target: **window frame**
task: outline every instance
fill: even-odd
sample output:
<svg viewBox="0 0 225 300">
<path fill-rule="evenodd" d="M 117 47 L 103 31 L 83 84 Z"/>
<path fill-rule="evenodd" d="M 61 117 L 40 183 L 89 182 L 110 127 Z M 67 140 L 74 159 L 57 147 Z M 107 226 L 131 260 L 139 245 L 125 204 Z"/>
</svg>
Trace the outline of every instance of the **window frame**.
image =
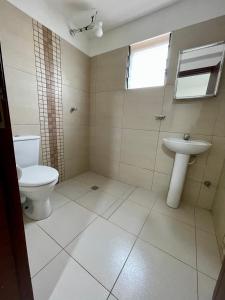
<svg viewBox="0 0 225 300">
<path fill-rule="evenodd" d="M 149 39 L 144 40 L 133 44 L 129 45 L 128 52 L 127 64 L 126 71 L 126 90 L 131 90 L 149 88 L 155 88 L 165 86 L 166 84 L 168 72 L 168 66 L 169 58 L 170 52 L 169 54 L 171 43 L 172 32 L 169 32 L 167 33 L 153 37 Z M 159 39 L 165 37 L 165 39 L 168 35 L 168 48 L 166 61 L 166 65 L 164 75 L 164 81 L 163 85 L 157 86 L 159 85 L 152 86 L 134 87 L 129 87 L 130 70 L 131 62 L 132 49 L 132 45 L 136 45 L 150 41 L 155 39 Z"/>
</svg>

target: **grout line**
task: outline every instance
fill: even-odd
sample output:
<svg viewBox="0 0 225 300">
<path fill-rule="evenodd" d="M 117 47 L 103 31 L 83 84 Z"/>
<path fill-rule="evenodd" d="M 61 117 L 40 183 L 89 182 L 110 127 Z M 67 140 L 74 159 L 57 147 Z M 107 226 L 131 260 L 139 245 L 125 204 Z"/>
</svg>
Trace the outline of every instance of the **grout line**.
<svg viewBox="0 0 225 300">
<path fill-rule="evenodd" d="M 116 196 L 114 196 L 111 194 L 104 191 L 101 191 L 104 193 L 114 198 L 116 198 L 114 202 L 105 210 L 103 214 L 96 213 L 98 212 L 93 211 L 87 207 L 83 205 L 79 202 L 76 201 L 79 199 L 80 199 L 89 193 L 95 192 L 91 190 L 89 191 L 91 192 L 88 192 L 83 195 L 79 197 L 75 200 L 69 199 L 70 201 L 71 202 L 76 204 L 83 208 L 84 208 L 93 214 L 94 214 L 105 219 L 106 220 L 108 219 L 103 216 L 104 213 L 105 214 L 110 208 L 110 207 L 114 205 L 115 203 L 116 202 L 120 200 L 124 200 L 123 201 L 117 208 L 114 209 L 116 210 L 121 206 L 133 191 L 131 191 L 129 195 L 123 199 L 124 198 L 118 198 L 117 200 Z M 69 203 L 66 203 L 62 206 L 64 206 Z M 112 214 L 115 212 L 114 210 Z M 63 195 L 64 197 L 64 194 L 60 194 Z M 59 208 L 61 208 L 60 206 Z M 110 216 L 111 218 L 111 215 Z"/>
<path fill-rule="evenodd" d="M 116 300 L 120 300 L 112 293 L 109 293 L 109 294 L 106 300 L 107 300 L 111 297 L 109 296 L 113 296 Z"/>
<path fill-rule="evenodd" d="M 93 219 L 79 234 L 74 237 L 72 241 L 71 241 L 65 246 L 60 245 L 54 238 L 43 229 L 40 225 L 36 224 L 42 231 L 46 234 L 55 242 L 56 242 L 57 245 L 60 246 L 61 250 L 46 264 L 37 272 L 31 277 L 33 278 L 35 276 L 48 265 L 62 252 L 65 251 L 67 254 L 68 252 L 64 249 L 69 245 L 82 233 L 97 219 L 97 217 Z"/>
<path fill-rule="evenodd" d="M 62 249 L 63 249 L 63 247 L 60 243 L 59 245 L 59 242 L 54 239 L 51 235 L 38 224 L 38 222 L 34 224 L 37 225 L 48 237 L 52 240 Z"/>
<path fill-rule="evenodd" d="M 153 211 L 167 217 L 172 219 L 176 221 L 177 222 L 179 222 L 183 224 L 192 227 L 190 228 L 194 228 L 195 226 L 195 224 L 191 224 L 187 222 L 181 220 L 174 216 L 172 216 L 168 214 L 165 212 L 160 211 L 160 210 L 153 207 Z"/>
<path fill-rule="evenodd" d="M 9 64 L 5 64 L 5 67 L 8 68 L 15 70 L 19 72 L 21 72 L 31 76 L 35 77 L 36 80 L 36 74 L 35 61 L 33 66 L 34 68 L 34 73 L 33 73 L 30 71 L 23 69 L 22 69 L 18 67 L 13 66 Z"/>
<path fill-rule="evenodd" d="M 63 247 L 54 257 L 50 259 L 50 262 L 49 260 L 47 264 L 46 264 L 38 271 L 33 275 L 31 276 L 31 280 L 32 279 L 38 275 L 44 268 L 45 270 L 45 266 L 46 267 L 60 254 L 64 251 Z"/>
<path fill-rule="evenodd" d="M 118 227 L 128 233 L 139 238 L 139 236 L 144 225 L 142 227 L 139 233 L 138 234 L 134 234 L 134 233 L 128 231 L 119 225 L 110 221 L 109 219 L 122 205 L 129 197 L 134 191 L 133 189 L 124 200 L 113 212 L 107 219 L 102 216 L 103 215 L 98 215 L 98 217 L 102 218 L 108 221 L 112 224 Z M 150 244 L 154 247 L 160 250 L 174 258 L 185 264 L 190 267 L 191 267 L 196 270 L 198 269 L 186 263 L 180 259 L 165 251 L 165 250 L 158 247 L 145 240 L 140 238 L 141 240 L 146 242 Z M 149 212 L 148 216 L 147 216 L 145 221 L 144 224 L 145 224 L 147 219 L 150 215 L 154 209 L 155 203 L 158 201 L 156 200 L 153 205 Z M 193 226 L 191 225 L 176 219 L 170 216 L 167 217 L 169 217 L 176 220 L 178 222 L 180 222 L 193 228 Z M 162 214 L 164 213 L 159 212 L 160 214 L 164 215 L 166 214 Z M 92 211 L 88 209 L 88 210 L 93 213 L 93 211 Z M 77 238 L 75 237 L 73 240 L 74 240 Z M 79 205 L 83 207 L 82 205 L 78 204 Z M 84 207 L 85 208 L 87 209 L 88 208 Z"/>
<path fill-rule="evenodd" d="M 195 249 L 196 261 L 195 259 L 197 274 L 196 273 L 197 277 L 197 297 L 199 300 L 199 288 L 198 273 L 198 260 L 197 255 L 198 255 L 197 251 L 198 253 L 197 248 L 197 224 L 196 219 L 197 221 L 196 214 L 196 208 L 194 208 L 194 220 L 195 228 L 194 226 L 195 230 Z"/>
<path fill-rule="evenodd" d="M 157 249 L 171 257 L 176 260 L 182 263 L 188 267 L 194 269 L 192 270 L 198 271 L 197 268 L 194 267 L 183 261 L 179 258 L 175 256 L 161 248 L 160 248 L 157 246 L 148 241 L 143 239 L 144 238 L 138 237 L 138 239 L 152 246 L 152 247 Z"/>
<path fill-rule="evenodd" d="M 72 200 L 67 197 L 66 198 L 70 200 L 61 206 L 53 210 L 53 212 L 72 202 L 73 202 L 82 207 L 83 207 L 92 213 L 96 215 L 95 218 L 78 234 L 67 244 L 63 247 L 53 238 L 36 222 L 35 224 L 53 240 L 59 245 L 61 249 L 59 253 L 58 253 L 44 266 L 36 273 L 31 277 L 33 278 L 40 272 L 58 256 L 63 250 L 77 263 L 91 276 L 109 292 L 108 299 L 112 293 L 113 297 L 114 295 L 112 292 L 125 266 L 138 240 L 142 241 L 161 251 L 189 267 L 190 267 L 196 271 L 197 279 L 197 295 L 199 298 L 198 289 L 198 272 L 202 273 L 214 281 L 216 279 L 202 272 L 198 271 L 197 264 L 197 241 L 196 232 L 197 228 L 196 221 L 196 209 L 194 206 L 194 218 L 195 238 L 196 260 L 196 268 L 186 263 L 180 259 L 174 256 L 162 249 L 141 238 L 140 237 L 141 232 L 151 214 L 154 209 L 155 203 L 160 200 L 156 200 L 149 211 L 148 215 L 146 217 L 144 222 L 139 231 L 137 235 L 130 232 L 123 228 L 100 215 L 98 215 L 94 212 L 83 206 L 79 203 L 76 202 L 76 200 Z M 103 218 L 110 223 L 120 228 L 124 231 L 134 236 L 135 240 L 121 269 L 110 291 L 108 288 L 107 288 L 97 279 L 83 266 L 73 257 L 67 252 L 66 248 L 75 240 L 94 222 L 99 218 Z M 136 189 L 129 192 L 123 200 L 123 201 L 113 212 L 108 218 L 110 218 L 119 208 L 126 201 L 127 201 L 130 196 Z M 147 208 L 139 204 L 134 201 L 131 201 L 142 207 L 147 209 Z M 185 223 L 185 224 L 194 227 L 191 225 L 176 219 L 179 222 Z M 88 192 L 87 193 L 78 198 L 79 199 L 86 195 Z M 107 210 L 115 203 L 114 201 L 111 205 Z M 120 200 L 119 199 L 115 200 L 115 201 Z M 164 214 L 159 211 L 159 213 Z M 168 216 L 172 218 L 174 217 Z"/>
<path fill-rule="evenodd" d="M 200 273 L 204 275 L 210 279 L 215 281 L 215 282 L 218 280 L 209 275 L 201 271 L 197 270 L 198 273 Z"/>
<path fill-rule="evenodd" d="M 138 238 L 137 236 L 131 248 L 125 261 L 115 281 L 110 291 L 111 294 L 113 290 L 123 270 L 127 261 L 128 261 L 128 257 L 129 258 L 132 251 L 138 239 Z"/>
<path fill-rule="evenodd" d="M 67 251 L 65 248 L 64 251 L 80 266 L 84 270 L 94 279 L 105 289 L 110 293 L 110 290 L 106 287 L 92 274 L 77 260 L 68 252 Z"/>
<path fill-rule="evenodd" d="M 130 196 L 136 189 L 136 187 L 134 190 L 130 191 L 131 192 L 127 195 L 126 196 L 123 200 L 119 205 L 119 206 L 114 209 L 116 210 L 113 210 L 112 214 L 109 214 L 111 215 L 107 217 L 106 220 L 110 220 L 108 219 L 111 218 L 111 217 L 122 205 Z M 113 206 L 111 205 L 107 210 L 105 213 Z"/>
<path fill-rule="evenodd" d="M 139 234 L 137 235 L 133 245 L 121 269 L 116 279 L 110 292 L 111 294 L 113 290 L 123 270 L 126 264 L 126 262 L 127 262 L 134 247 L 139 238 L 139 236 L 143 228 L 146 223 L 149 216 L 151 212 L 152 208 L 151 209 L 149 213 L 146 217 L 144 222 L 141 228 L 140 229 Z"/>
</svg>

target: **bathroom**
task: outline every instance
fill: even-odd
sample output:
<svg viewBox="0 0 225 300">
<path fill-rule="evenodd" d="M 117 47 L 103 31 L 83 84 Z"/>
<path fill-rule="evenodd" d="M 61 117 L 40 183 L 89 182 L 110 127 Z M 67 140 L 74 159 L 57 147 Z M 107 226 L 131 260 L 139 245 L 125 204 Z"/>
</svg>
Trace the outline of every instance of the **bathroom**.
<svg viewBox="0 0 225 300">
<path fill-rule="evenodd" d="M 156 300 L 216 300 L 225 299 L 224 270 L 220 272 L 225 252 L 225 68 L 222 53 L 215 91 L 204 97 L 178 95 L 182 55 L 210 47 L 224 47 L 225 35 L 225 2 L 220 0 L 211 1 L 207 0 L 159 1 L 134 1 L 134 5 L 128 8 L 128 1 L 123 2 L 120 13 L 114 9 L 115 1 L 79 1 L 46 0 L 36 1 L 0 0 L 0 38 L 6 88 L 12 132 L 11 146 L 15 151 L 20 198 L 17 202 L 17 219 L 22 225 L 18 243 L 23 244 L 24 264 L 17 273 L 20 278 L 25 278 L 26 286 L 18 280 L 19 290 L 26 289 L 26 293 L 20 292 L 20 296 L 8 296 L 7 292 L 14 293 L 13 287 L 4 283 L 0 299 L 71 300 L 121 300 L 125 299 Z M 176 151 L 169 150 L 170 142 L 179 141 L 184 146 L 196 143 L 201 140 L 204 150 L 186 155 L 186 169 L 179 169 Z M 93 20 L 98 23 L 98 28 L 70 34 L 69 28 L 84 27 Z M 146 83 L 136 86 L 135 76 L 139 70 Z M 44 207 L 34 196 L 42 197 L 45 192 L 48 196 Z M 172 190 L 176 190 L 177 203 L 167 203 L 170 194 L 176 199 Z M 137 63 L 143 67 L 136 70 L 135 60 L 141 52 L 142 58 Z M 0 120 L 0 144 L 4 129 Z M 148 73 L 152 66 L 162 72 Z M 154 58 L 149 63 L 146 59 L 146 53 Z M 149 85 L 149 79 L 157 82 Z M 14 172 L 16 167 L 13 157 Z M 153 51 L 156 46 L 157 54 Z"/>
</svg>

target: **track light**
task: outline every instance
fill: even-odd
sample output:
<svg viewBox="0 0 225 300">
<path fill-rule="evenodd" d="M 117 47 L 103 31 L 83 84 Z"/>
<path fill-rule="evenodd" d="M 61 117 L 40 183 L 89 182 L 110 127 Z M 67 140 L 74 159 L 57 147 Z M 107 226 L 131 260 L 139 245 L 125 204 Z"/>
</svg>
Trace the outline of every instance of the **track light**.
<svg viewBox="0 0 225 300">
<path fill-rule="evenodd" d="M 96 23 L 97 12 L 97 10 L 95 14 L 91 16 L 91 23 L 86 26 L 79 28 L 70 29 L 70 31 L 69 31 L 72 36 L 74 36 L 78 33 L 80 33 L 94 29 L 95 33 L 95 35 L 99 38 L 101 38 L 103 35 L 103 23 L 104 22 L 100 21 Z"/>
</svg>

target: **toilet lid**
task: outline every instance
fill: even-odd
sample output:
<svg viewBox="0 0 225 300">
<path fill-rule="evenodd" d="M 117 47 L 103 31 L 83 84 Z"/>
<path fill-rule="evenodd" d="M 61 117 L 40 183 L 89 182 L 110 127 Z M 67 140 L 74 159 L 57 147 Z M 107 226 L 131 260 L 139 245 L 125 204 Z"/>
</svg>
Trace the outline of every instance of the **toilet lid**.
<svg viewBox="0 0 225 300">
<path fill-rule="evenodd" d="M 53 168 L 45 166 L 41 166 L 37 165 L 36 166 L 32 166 L 28 167 L 22 169 L 22 176 L 19 181 L 19 185 L 22 186 L 39 186 L 48 184 L 58 179 L 59 174 L 57 170 Z"/>
</svg>

